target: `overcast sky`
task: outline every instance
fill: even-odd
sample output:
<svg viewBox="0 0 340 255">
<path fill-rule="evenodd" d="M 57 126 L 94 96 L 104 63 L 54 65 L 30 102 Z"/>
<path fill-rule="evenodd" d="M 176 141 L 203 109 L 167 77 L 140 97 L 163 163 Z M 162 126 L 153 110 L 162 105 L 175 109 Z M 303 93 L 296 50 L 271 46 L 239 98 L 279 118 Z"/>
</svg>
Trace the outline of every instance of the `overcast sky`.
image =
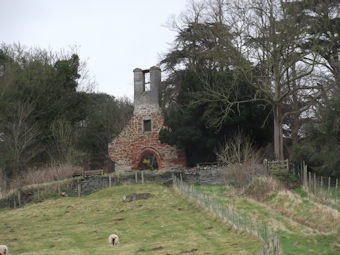
<svg viewBox="0 0 340 255">
<path fill-rule="evenodd" d="M 0 42 L 7 43 L 20 43 L 28 47 L 50 48 L 54 50 L 67 49 L 73 45 L 79 46 L 79 55 L 82 60 L 86 60 L 90 73 L 95 79 L 97 83 L 96 91 L 110 94 L 118 97 L 127 96 L 133 99 L 133 69 L 137 67 L 147 69 L 160 61 L 160 54 L 167 52 L 170 48 L 176 34 L 168 29 L 165 25 L 171 15 L 178 15 L 185 10 L 186 0 L 46 0 L 0 0 Z"/>
</svg>

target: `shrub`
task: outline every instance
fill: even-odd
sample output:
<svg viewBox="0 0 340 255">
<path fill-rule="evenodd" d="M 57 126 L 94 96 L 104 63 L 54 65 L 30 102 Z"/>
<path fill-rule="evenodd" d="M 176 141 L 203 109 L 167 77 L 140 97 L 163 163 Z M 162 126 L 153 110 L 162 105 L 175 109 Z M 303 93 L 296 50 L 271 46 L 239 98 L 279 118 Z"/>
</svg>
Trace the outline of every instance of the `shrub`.
<svg viewBox="0 0 340 255">
<path fill-rule="evenodd" d="M 265 172 L 263 166 L 258 163 L 261 161 L 261 156 L 260 150 L 256 150 L 253 146 L 251 141 L 249 137 L 243 136 L 241 132 L 238 132 L 226 143 L 224 148 L 217 155 L 218 163 L 224 167 L 224 174 L 227 180 L 233 185 L 237 187 L 242 187 L 250 182 L 255 176 L 259 176 Z"/>
<path fill-rule="evenodd" d="M 32 169 L 18 177 L 14 179 L 9 183 L 7 183 L 6 189 L 1 190 L 3 196 L 4 196 L 14 190 L 16 190 L 24 186 L 33 184 L 37 184 L 54 181 L 61 180 L 72 177 L 73 174 L 81 172 L 81 167 L 74 167 L 70 165 L 65 164 L 60 166 L 56 165 L 44 168 L 36 169 Z M 0 182 L 0 187 L 2 186 Z"/>
<path fill-rule="evenodd" d="M 271 177 L 269 176 L 263 176 L 255 178 L 250 182 L 248 184 L 244 190 L 244 194 L 255 199 L 259 201 L 262 201 L 269 197 L 272 192 L 277 190 L 281 190 L 283 189 L 283 185 L 278 182 Z"/>
</svg>

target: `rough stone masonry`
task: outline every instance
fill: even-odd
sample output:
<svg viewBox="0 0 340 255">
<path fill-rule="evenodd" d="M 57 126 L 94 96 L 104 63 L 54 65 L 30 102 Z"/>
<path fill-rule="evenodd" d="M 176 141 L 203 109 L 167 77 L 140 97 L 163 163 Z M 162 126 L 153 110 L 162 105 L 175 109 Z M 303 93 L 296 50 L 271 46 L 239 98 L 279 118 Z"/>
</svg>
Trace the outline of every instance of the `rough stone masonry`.
<svg viewBox="0 0 340 255">
<path fill-rule="evenodd" d="M 115 171 L 134 170 L 138 170 L 146 159 L 155 161 L 153 165 L 158 169 L 168 169 L 186 166 L 186 156 L 183 150 L 177 149 L 176 147 L 161 143 L 158 138 L 159 131 L 163 128 L 164 118 L 161 110 L 159 106 L 159 88 L 161 80 L 161 70 L 157 67 L 151 67 L 149 70 L 143 70 L 138 68 L 134 69 L 134 112 L 132 117 L 119 135 L 110 143 L 108 148 L 109 152 L 109 156 L 115 164 Z"/>
</svg>

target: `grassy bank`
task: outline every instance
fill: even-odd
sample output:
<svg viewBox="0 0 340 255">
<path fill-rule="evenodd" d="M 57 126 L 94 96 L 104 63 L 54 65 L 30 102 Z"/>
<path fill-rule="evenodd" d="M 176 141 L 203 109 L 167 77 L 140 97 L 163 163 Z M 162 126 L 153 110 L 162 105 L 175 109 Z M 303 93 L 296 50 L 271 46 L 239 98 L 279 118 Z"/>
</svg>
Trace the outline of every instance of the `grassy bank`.
<svg viewBox="0 0 340 255">
<path fill-rule="evenodd" d="M 231 206 L 236 210 L 254 219 L 267 223 L 271 226 L 279 230 L 280 234 L 281 249 L 284 255 L 303 254 L 324 254 L 335 255 L 340 253 L 340 242 L 339 233 L 340 221 L 339 212 L 331 208 L 321 205 L 309 200 L 305 197 L 301 197 L 299 194 L 290 192 L 275 192 L 262 203 L 240 195 L 236 190 L 229 186 L 196 186 L 196 189 L 208 194 L 216 200 Z"/>
<path fill-rule="evenodd" d="M 202 254 L 254 254 L 261 246 L 260 242 L 246 235 L 238 233 L 220 222 L 214 219 L 189 203 L 170 188 L 154 184 L 145 185 L 125 185 L 109 188 L 81 198 L 60 198 L 48 200 L 37 204 L 30 204 L 15 210 L 0 210 L 0 242 L 8 245 L 12 255 L 19 254 L 51 255 L 58 254 L 113 254 L 183 254 L 187 253 Z M 141 200 L 127 203 L 122 202 L 123 195 L 134 192 L 149 192 L 154 195 L 147 200 Z M 118 233 L 121 243 L 115 249 L 108 244 L 107 237 L 112 233 Z"/>
</svg>

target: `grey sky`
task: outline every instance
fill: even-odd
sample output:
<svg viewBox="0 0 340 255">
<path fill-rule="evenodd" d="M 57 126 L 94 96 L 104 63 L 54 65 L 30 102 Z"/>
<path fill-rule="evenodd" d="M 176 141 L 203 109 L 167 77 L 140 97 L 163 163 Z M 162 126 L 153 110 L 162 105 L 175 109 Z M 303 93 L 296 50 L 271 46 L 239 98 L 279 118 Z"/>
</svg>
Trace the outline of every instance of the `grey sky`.
<svg viewBox="0 0 340 255">
<path fill-rule="evenodd" d="M 0 18 L 0 42 L 9 43 L 19 42 L 28 47 L 50 48 L 54 50 L 67 49 L 74 44 L 80 46 L 79 52 L 80 58 L 87 61 L 90 74 L 94 76 L 97 83 L 96 91 L 104 92 L 119 97 L 124 96 L 133 97 L 133 71 L 134 67 L 148 68 L 158 63 L 160 59 L 159 54 L 167 52 L 176 35 L 164 26 L 171 15 L 178 15 L 185 10 L 186 0 L 71 0 L 0 0 L 1 13 Z"/>
</svg>

